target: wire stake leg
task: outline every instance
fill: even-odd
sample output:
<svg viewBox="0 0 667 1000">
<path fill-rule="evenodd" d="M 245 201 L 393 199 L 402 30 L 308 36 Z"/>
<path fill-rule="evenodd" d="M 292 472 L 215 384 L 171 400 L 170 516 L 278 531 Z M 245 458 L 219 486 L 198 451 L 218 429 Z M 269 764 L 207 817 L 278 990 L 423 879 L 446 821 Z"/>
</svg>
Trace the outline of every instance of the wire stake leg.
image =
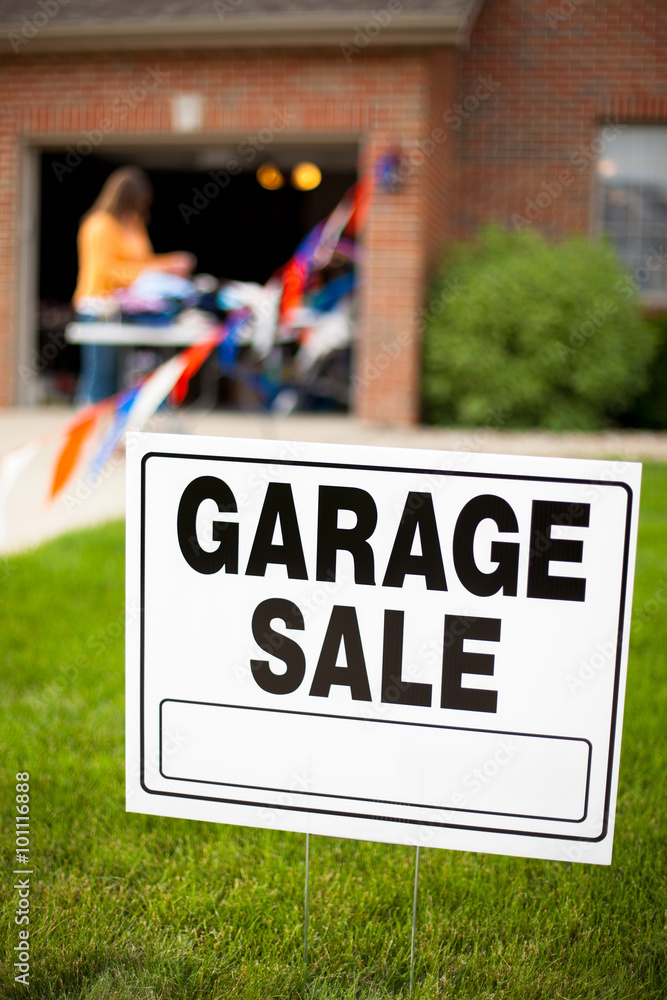
<svg viewBox="0 0 667 1000">
<path fill-rule="evenodd" d="M 411 948 L 410 973 L 410 987 L 409 992 L 411 996 L 414 988 L 414 969 L 415 947 L 416 922 L 417 916 L 418 886 L 420 851 L 420 847 L 416 846 L 414 888 L 412 925 Z"/>
<path fill-rule="evenodd" d="M 307 972 L 308 948 L 308 930 L 309 906 L 309 832 L 306 836 L 305 877 L 304 908 L 304 980 Z"/>
</svg>

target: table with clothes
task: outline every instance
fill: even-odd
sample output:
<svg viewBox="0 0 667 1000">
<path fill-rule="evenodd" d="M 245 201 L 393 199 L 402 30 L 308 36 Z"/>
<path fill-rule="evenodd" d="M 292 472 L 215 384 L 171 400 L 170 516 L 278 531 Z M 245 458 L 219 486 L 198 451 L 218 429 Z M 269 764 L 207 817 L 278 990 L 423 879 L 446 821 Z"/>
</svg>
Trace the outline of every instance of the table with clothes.
<svg viewBox="0 0 667 1000">
<path fill-rule="evenodd" d="M 350 351 L 353 338 L 355 303 L 355 272 L 349 269 L 321 278 L 284 322 L 279 315 L 284 283 L 276 275 L 265 284 L 219 279 L 205 273 L 189 279 L 158 271 L 143 271 L 132 284 L 105 297 L 80 299 L 74 321 L 66 328 L 66 337 L 72 343 L 101 345 L 96 352 L 109 367 L 109 378 L 126 387 L 157 364 L 171 349 L 196 343 L 238 309 L 249 310 L 249 321 L 237 325 L 220 345 L 214 358 L 214 371 L 205 380 L 211 396 L 211 378 L 228 380 L 239 385 L 243 408 L 272 409 L 284 413 L 299 409 L 344 409 L 348 406 Z"/>
</svg>

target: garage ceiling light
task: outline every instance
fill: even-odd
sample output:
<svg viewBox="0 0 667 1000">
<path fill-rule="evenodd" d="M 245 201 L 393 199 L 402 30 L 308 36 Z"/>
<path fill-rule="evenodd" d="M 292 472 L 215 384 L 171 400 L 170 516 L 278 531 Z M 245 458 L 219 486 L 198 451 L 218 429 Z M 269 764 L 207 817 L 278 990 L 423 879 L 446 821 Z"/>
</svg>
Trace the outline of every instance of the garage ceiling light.
<svg viewBox="0 0 667 1000">
<path fill-rule="evenodd" d="M 279 190 L 285 183 L 284 178 L 279 168 L 274 163 L 264 163 L 258 169 L 256 173 L 256 177 L 259 184 L 264 188 L 268 190 Z"/>
<path fill-rule="evenodd" d="M 318 186 L 322 179 L 321 171 L 317 165 L 311 162 L 304 161 L 297 164 L 293 169 L 291 173 L 291 181 L 293 186 L 299 190 L 307 191 L 312 190 Z"/>
</svg>

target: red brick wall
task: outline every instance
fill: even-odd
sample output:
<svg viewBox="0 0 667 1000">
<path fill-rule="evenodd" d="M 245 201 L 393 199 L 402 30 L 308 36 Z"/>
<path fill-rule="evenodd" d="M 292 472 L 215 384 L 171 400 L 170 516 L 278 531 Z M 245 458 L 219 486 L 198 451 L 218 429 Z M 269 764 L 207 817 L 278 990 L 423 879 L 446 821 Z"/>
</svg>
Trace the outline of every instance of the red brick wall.
<svg viewBox="0 0 667 1000">
<path fill-rule="evenodd" d="M 366 333 L 359 349 L 355 381 L 358 415 L 388 422 L 416 422 L 420 414 L 421 325 L 420 316 L 430 265 L 449 234 L 451 211 L 455 195 L 454 144 L 443 120 L 443 113 L 457 94 L 457 52 L 449 50 L 415 59 L 409 98 L 403 83 L 404 120 L 402 130 L 379 132 L 375 139 L 376 147 L 400 147 L 402 155 L 399 190 L 391 194 L 378 194 L 366 235 L 366 294 L 362 327 Z"/>
<path fill-rule="evenodd" d="M 461 95 L 471 93 L 479 76 L 489 75 L 499 84 L 495 95 L 461 124 L 459 149 L 460 199 L 455 223 L 459 235 L 468 236 L 481 224 L 492 219 L 512 228 L 522 225 L 521 216 L 553 237 L 566 232 L 590 232 L 593 222 L 596 140 L 600 123 L 607 117 L 625 122 L 667 122 L 667 4 L 662 0 L 496 0 L 487 0 L 472 35 L 470 50 L 462 54 Z"/>
<path fill-rule="evenodd" d="M 400 185 L 395 194 L 379 195 L 366 237 L 368 292 L 363 327 L 367 335 L 359 345 L 357 371 L 354 383 L 357 390 L 357 412 L 362 416 L 392 422 L 417 422 L 420 413 L 421 349 L 424 292 L 441 249 L 451 235 L 451 221 L 456 194 L 455 135 L 443 119 L 458 95 L 458 55 L 454 49 L 425 55 L 415 78 L 419 96 L 401 134 L 386 133 L 386 145 L 401 147 Z"/>
<path fill-rule="evenodd" d="M 431 89 L 430 128 L 421 145 L 428 157 L 424 175 L 425 197 L 427 205 L 424 230 L 427 278 L 437 264 L 443 248 L 452 237 L 458 195 L 457 186 L 458 181 L 456 155 L 458 138 L 456 126 L 458 119 L 457 104 L 459 100 L 460 72 L 460 54 L 454 50 L 432 53 L 429 59 Z"/>
<path fill-rule="evenodd" d="M 17 377 L 17 363 L 15 333 L 16 302 L 15 298 L 16 274 L 16 260 L 18 252 L 18 242 L 17 225 L 18 221 L 17 202 L 18 171 L 16 141 L 16 115 L 2 95 L 0 99 L 0 405 L 14 402 Z"/>
<path fill-rule="evenodd" d="M 276 111 L 289 120 L 280 138 L 306 138 L 314 133 L 347 139 L 356 134 L 371 153 L 390 142 L 411 142 L 427 129 L 432 85 L 426 55 L 399 51 L 363 51 L 346 59 L 342 52 L 156 53 L 32 56 L 27 51 L 0 64 L 0 162 L 3 167 L 0 194 L 0 289 L 0 403 L 7 404 L 15 398 L 17 357 L 15 340 L 18 231 L 19 157 L 21 140 L 45 141 L 56 136 L 76 146 L 86 130 L 105 130 L 110 143 L 127 135 L 170 136 L 170 96 L 180 92 L 200 92 L 206 96 L 204 132 L 239 141 L 273 122 Z M 356 410 L 363 417 L 410 423 L 418 412 L 418 346 L 415 339 L 416 313 L 421 297 L 424 191 L 419 182 L 419 167 L 397 195 L 379 193 L 374 201 L 365 236 L 365 282 L 361 298 L 361 329 L 357 353 Z M 400 358 L 393 358 L 394 345 L 400 340 Z"/>
</svg>

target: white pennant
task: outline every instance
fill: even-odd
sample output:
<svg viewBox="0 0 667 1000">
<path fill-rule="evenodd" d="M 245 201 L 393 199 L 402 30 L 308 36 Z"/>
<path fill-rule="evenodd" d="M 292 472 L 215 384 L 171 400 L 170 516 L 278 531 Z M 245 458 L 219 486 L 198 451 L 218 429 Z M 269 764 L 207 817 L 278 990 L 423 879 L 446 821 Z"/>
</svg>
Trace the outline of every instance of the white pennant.
<svg viewBox="0 0 667 1000">
<path fill-rule="evenodd" d="M 6 538 L 6 521 L 5 508 L 7 499 L 11 490 L 20 474 L 27 466 L 40 448 L 38 442 L 32 441 L 20 448 L 8 452 L 0 457 L 0 546 L 4 545 Z"/>
<path fill-rule="evenodd" d="M 126 427 L 126 431 L 136 431 L 141 429 L 164 401 L 174 387 L 185 368 L 187 362 L 183 352 L 166 361 L 153 372 L 146 380 L 139 391 L 130 410 Z"/>
</svg>

